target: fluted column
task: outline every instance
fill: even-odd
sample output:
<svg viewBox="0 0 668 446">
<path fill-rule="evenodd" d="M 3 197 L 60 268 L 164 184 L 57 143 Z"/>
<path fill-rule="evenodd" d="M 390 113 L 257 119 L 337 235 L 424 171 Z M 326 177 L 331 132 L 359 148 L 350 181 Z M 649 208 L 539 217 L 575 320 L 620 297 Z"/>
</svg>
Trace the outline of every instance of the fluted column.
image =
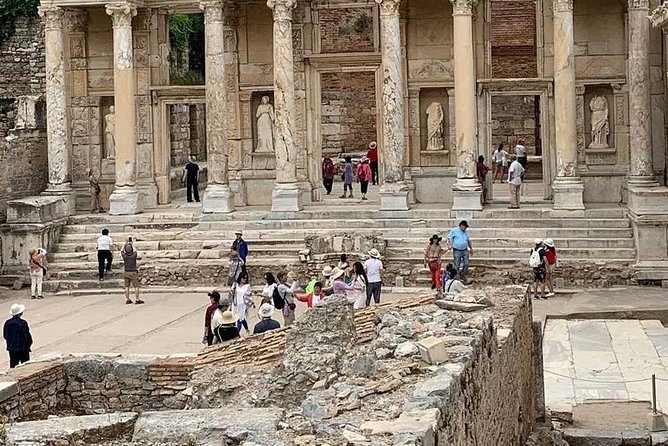
<svg viewBox="0 0 668 446">
<path fill-rule="evenodd" d="M 296 0 L 267 0 L 267 6 L 273 10 L 273 64 L 274 85 L 275 129 L 276 181 L 272 196 L 272 212 L 292 212 L 301 210 L 302 206 L 296 174 L 297 152 L 295 141 L 296 134 L 295 127 L 295 103 L 292 28 L 292 12 L 296 4 Z"/>
<path fill-rule="evenodd" d="M 48 158 L 48 185 L 45 193 L 50 195 L 55 194 L 72 194 L 71 184 L 69 145 L 67 115 L 67 90 L 65 77 L 64 44 L 63 22 L 64 12 L 61 8 L 54 6 L 45 6 L 38 9 L 45 26 L 45 48 L 46 92 L 47 136 Z"/>
<path fill-rule="evenodd" d="M 629 0 L 628 5 L 629 50 L 628 59 L 628 73 L 629 93 L 630 171 L 628 179 L 629 185 L 638 186 L 658 186 L 654 173 L 652 155 L 650 79 L 649 52 L 649 0 Z"/>
<path fill-rule="evenodd" d="M 555 119 L 557 162 L 557 176 L 552 185 L 553 193 L 553 209 L 577 210 L 584 209 L 583 198 L 584 187 L 582 181 L 577 174 L 576 102 L 573 22 L 573 0 L 553 0 L 554 32 L 554 85 Z"/>
<path fill-rule="evenodd" d="M 404 180 L 404 86 L 401 43 L 400 8 L 401 0 L 375 0 L 380 6 L 380 23 L 383 79 L 382 84 L 382 101 L 381 112 L 383 133 L 380 148 L 381 152 L 382 182 L 380 189 L 380 210 L 408 210 L 408 187 Z"/>
<path fill-rule="evenodd" d="M 223 0 L 208 0 L 200 2 L 200 8 L 204 11 L 205 19 L 205 57 L 206 89 L 206 121 L 208 181 L 203 200 L 203 213 L 228 213 L 234 210 L 234 198 L 229 186 L 228 171 L 228 155 L 229 151 L 227 135 L 227 101 L 225 71 L 223 4 Z"/>
<path fill-rule="evenodd" d="M 132 18 L 137 14 L 136 5 L 124 2 L 114 2 L 106 5 L 106 13 L 111 16 L 113 25 L 114 97 L 114 103 L 116 120 L 115 135 L 115 173 L 116 177 L 114 190 L 110 196 L 110 206 L 109 213 L 115 215 L 122 215 L 135 214 L 141 212 L 143 207 L 136 185 L 136 174 L 137 170 L 136 161 L 136 111 L 135 98 L 136 90 L 133 56 Z"/>
<path fill-rule="evenodd" d="M 453 211 L 467 211 L 482 210 L 481 196 L 482 188 L 477 178 L 476 169 L 476 159 L 478 151 L 477 136 L 477 101 L 475 59 L 474 53 L 473 14 L 478 1 L 472 0 L 451 0 L 453 7 L 454 54 L 455 108 L 455 119 L 457 166 L 457 179 L 453 186 Z"/>
</svg>

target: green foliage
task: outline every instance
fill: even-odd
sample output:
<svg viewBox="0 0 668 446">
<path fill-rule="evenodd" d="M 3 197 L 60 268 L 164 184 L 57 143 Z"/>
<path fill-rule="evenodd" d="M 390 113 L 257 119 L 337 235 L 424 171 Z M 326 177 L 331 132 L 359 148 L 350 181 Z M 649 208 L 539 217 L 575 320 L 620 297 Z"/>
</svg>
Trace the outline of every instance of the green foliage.
<svg viewBox="0 0 668 446">
<path fill-rule="evenodd" d="M 169 18 L 169 22 L 170 50 L 173 70 L 170 74 L 171 85 L 200 85 L 204 83 L 204 19 L 202 14 L 172 14 Z"/>
<path fill-rule="evenodd" d="M 0 46 L 7 40 L 12 37 L 15 31 L 17 18 L 23 17 L 31 19 L 37 16 L 37 11 L 40 1 L 41 0 L 0 0 Z"/>
</svg>

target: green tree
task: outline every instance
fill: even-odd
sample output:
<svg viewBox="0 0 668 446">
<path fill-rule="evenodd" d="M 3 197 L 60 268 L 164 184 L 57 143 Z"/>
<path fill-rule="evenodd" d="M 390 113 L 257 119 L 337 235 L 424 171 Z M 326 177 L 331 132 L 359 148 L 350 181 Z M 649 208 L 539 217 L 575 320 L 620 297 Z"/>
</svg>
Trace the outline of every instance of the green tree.
<svg viewBox="0 0 668 446">
<path fill-rule="evenodd" d="M 32 19 L 36 17 L 40 0 L 0 0 L 0 46 L 7 40 L 13 36 L 15 32 L 17 19 L 22 17 Z"/>
</svg>

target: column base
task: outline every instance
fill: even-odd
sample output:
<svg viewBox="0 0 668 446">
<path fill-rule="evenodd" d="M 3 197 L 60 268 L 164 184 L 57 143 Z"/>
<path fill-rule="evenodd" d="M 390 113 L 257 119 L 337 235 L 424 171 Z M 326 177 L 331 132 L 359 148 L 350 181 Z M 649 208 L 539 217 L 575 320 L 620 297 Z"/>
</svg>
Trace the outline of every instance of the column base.
<svg viewBox="0 0 668 446">
<path fill-rule="evenodd" d="M 59 206 L 61 211 L 59 213 L 64 217 L 74 215 L 76 210 L 76 193 L 71 187 L 70 183 L 66 183 L 62 184 L 56 185 L 49 184 L 46 190 L 39 195 L 46 196 L 59 197 L 61 201 Z"/>
<path fill-rule="evenodd" d="M 234 199 L 234 195 L 228 184 L 208 184 L 204 192 L 203 196 L 202 213 L 228 213 L 233 212 L 235 208 Z"/>
<path fill-rule="evenodd" d="M 142 202 L 137 188 L 133 186 L 124 186 L 120 187 L 115 187 L 109 198 L 109 215 L 132 215 L 140 213 L 143 211 Z"/>
<path fill-rule="evenodd" d="M 653 187 L 660 186 L 655 176 L 636 176 L 629 175 L 627 178 L 627 185 L 630 187 Z"/>
<path fill-rule="evenodd" d="M 629 182 L 628 189 L 628 199 L 627 206 L 630 211 L 637 215 L 657 215 L 668 217 L 668 187 L 659 187 L 657 182 L 655 187 L 632 185 Z"/>
<path fill-rule="evenodd" d="M 466 178 L 460 178 L 462 179 L 457 179 L 453 186 L 453 202 L 452 211 L 482 211 L 482 186 L 476 179 Z"/>
<path fill-rule="evenodd" d="M 155 182 L 152 181 L 144 183 L 137 183 L 137 189 L 140 195 L 140 199 L 142 203 L 142 209 L 146 209 L 155 208 L 158 206 L 158 188 Z"/>
<path fill-rule="evenodd" d="M 379 195 L 380 193 L 380 211 L 407 211 L 409 208 L 408 203 L 409 187 L 403 182 L 398 182 L 394 183 L 383 183 L 380 188 Z"/>
<path fill-rule="evenodd" d="M 579 177 L 557 177 L 552 185 L 553 195 L 553 209 L 558 210 L 585 210 L 583 199 L 584 185 L 582 181 Z"/>
<path fill-rule="evenodd" d="M 272 193 L 272 205 L 271 212 L 297 212 L 302 210 L 301 192 L 297 183 L 290 183 L 284 184 L 280 183 L 276 183 Z"/>
</svg>

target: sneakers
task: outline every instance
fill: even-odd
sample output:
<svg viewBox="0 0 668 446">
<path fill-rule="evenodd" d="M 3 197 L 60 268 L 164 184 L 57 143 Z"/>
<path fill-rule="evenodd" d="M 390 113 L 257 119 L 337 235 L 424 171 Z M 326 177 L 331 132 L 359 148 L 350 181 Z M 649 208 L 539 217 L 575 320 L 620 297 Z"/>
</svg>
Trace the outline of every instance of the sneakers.
<svg viewBox="0 0 668 446">
<path fill-rule="evenodd" d="M 37 299 L 37 297 L 33 295 L 32 294 L 31 299 L 35 300 L 33 299 Z"/>
<path fill-rule="evenodd" d="M 135 302 L 135 306 L 136 305 L 144 304 L 145 302 L 139 299 L 138 298 Z"/>
<path fill-rule="evenodd" d="M 547 292 L 546 298 L 553 297 L 555 296 L 555 293 L 553 292 L 549 292 L 548 294 Z"/>
</svg>

